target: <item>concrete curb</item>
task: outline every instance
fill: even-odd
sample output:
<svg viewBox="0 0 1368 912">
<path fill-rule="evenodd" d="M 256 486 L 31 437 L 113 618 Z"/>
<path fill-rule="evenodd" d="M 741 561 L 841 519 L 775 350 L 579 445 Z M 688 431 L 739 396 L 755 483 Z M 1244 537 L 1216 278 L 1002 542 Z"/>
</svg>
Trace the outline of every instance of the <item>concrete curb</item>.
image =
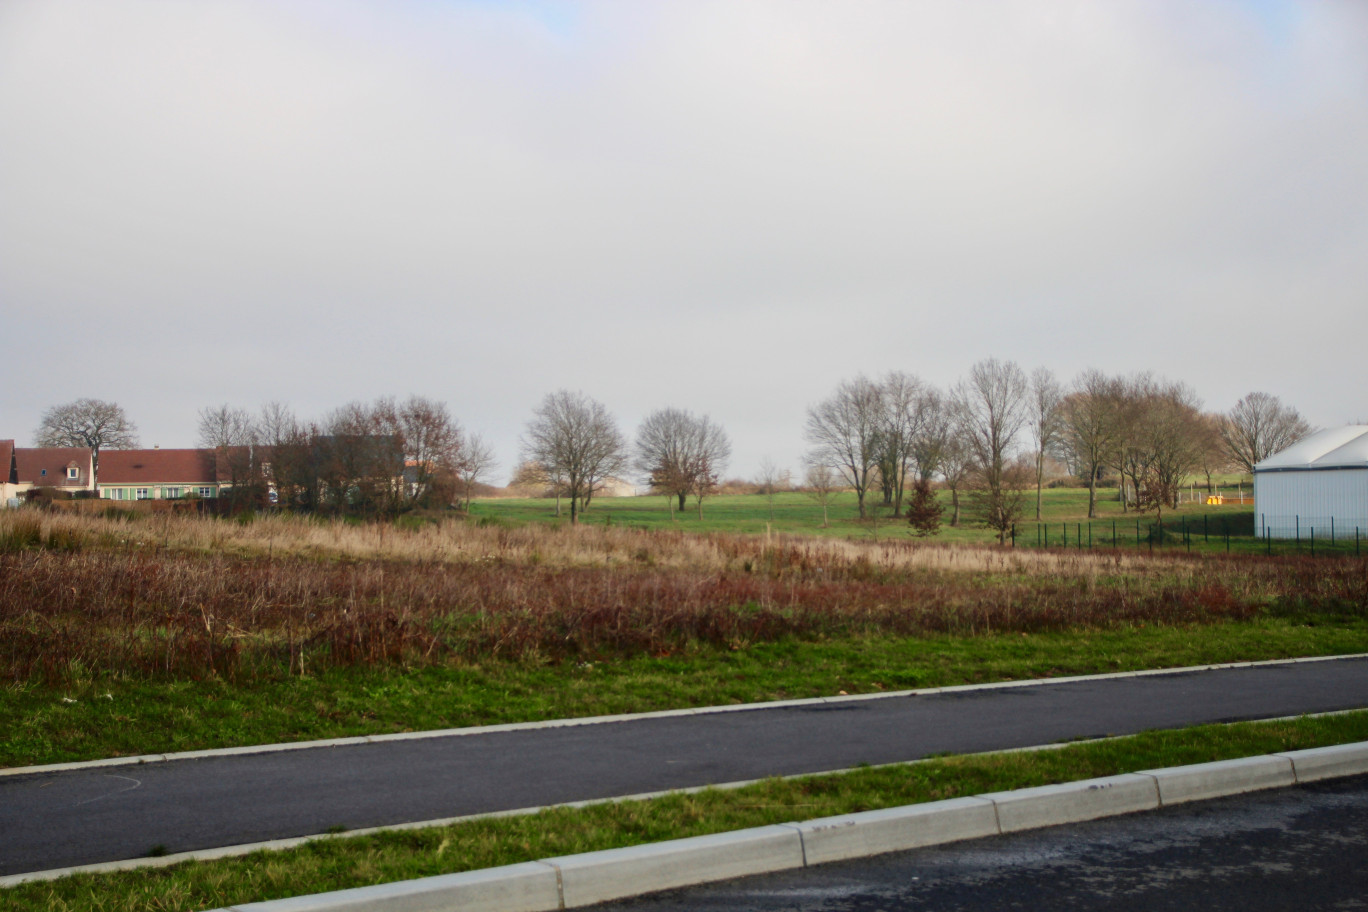
<svg viewBox="0 0 1368 912">
<path fill-rule="evenodd" d="M 0 777 L 40 774 L 92 768 L 178 761 L 413 740 L 466 736 L 494 733 L 583 726 L 640 720 L 693 716 L 968 692 L 984 690 L 1044 686 L 1081 682 L 1196 673 L 1207 671 L 1360 659 L 1368 659 L 1368 653 L 1214 664 L 1165 669 L 1150 669 L 1094 675 L 1071 676 L 836 696 L 575 718 L 350 737 L 120 757 L 53 764 L 0 768 Z"/>
<path fill-rule="evenodd" d="M 1136 773 L 841 816 L 543 860 L 480 871 L 237 906 L 213 912 L 423 912 L 445 910 L 548 912 L 662 890 L 864 856 L 1153 809 L 1176 802 L 1218 797 L 1340 776 L 1368 773 L 1368 741 L 1351 744 Z"/>
</svg>

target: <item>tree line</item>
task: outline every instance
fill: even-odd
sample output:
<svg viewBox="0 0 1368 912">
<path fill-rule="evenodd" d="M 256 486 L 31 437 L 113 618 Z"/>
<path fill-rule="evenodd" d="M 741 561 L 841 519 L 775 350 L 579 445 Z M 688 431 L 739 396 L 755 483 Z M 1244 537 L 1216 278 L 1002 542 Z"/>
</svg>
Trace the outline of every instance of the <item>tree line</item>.
<svg viewBox="0 0 1368 912">
<path fill-rule="evenodd" d="M 1251 474 L 1255 463 L 1301 439 L 1311 428 L 1298 412 L 1268 393 L 1250 392 L 1225 414 L 1206 412 L 1191 386 L 1145 373 L 1124 376 L 1088 369 L 1065 385 L 1044 367 L 1027 375 L 1015 362 L 987 359 L 974 364 L 963 378 L 944 390 L 907 372 L 891 371 L 876 381 L 859 375 L 807 410 L 804 487 L 825 507 L 834 490 L 853 491 L 860 517 L 870 516 L 872 493 L 883 509 L 933 527 L 931 483 L 936 480 L 950 493 L 950 525 L 960 524 L 962 509 L 1004 538 L 1023 512 L 1033 482 L 1037 520 L 1048 459 L 1059 460 L 1089 488 L 1089 517 L 1096 517 L 1098 483 L 1115 477 L 1124 511 L 1174 507 L 1184 479 L 1237 467 Z M 269 403 L 256 413 L 224 404 L 199 411 L 198 445 L 219 452 L 236 498 L 259 501 L 272 490 L 282 505 L 305 510 L 391 512 L 422 505 L 469 504 L 473 490 L 496 466 L 492 449 L 479 435 L 466 433 L 443 402 L 414 396 L 348 403 L 317 421 L 300 420 L 286 404 Z M 701 518 L 705 499 L 716 492 L 731 454 L 731 438 L 712 418 L 670 406 L 647 414 L 630 443 L 601 401 L 564 389 L 546 395 L 525 427 L 513 483 L 545 486 L 556 499 L 557 515 L 566 499 L 572 524 L 609 481 L 632 471 L 675 509 L 685 510 L 691 497 Z M 85 399 L 46 411 L 36 437 L 40 446 L 136 447 L 136 428 L 117 405 Z M 787 474 L 765 459 L 759 484 L 771 497 Z"/>
<path fill-rule="evenodd" d="M 974 364 L 965 377 L 944 391 L 909 374 L 893 371 L 877 381 L 861 376 L 841 383 L 830 397 L 808 409 L 805 436 L 811 447 L 807 457 L 809 486 L 821 490 L 829 472 L 855 494 L 861 518 L 867 514 L 866 497 L 871 491 L 882 493 L 882 504 L 900 516 L 909 482 L 922 485 L 938 477 L 951 496 L 951 525 L 959 523 L 962 491 L 974 516 L 1003 539 L 1023 514 L 1025 492 L 1035 484 L 1035 516 L 1039 520 L 1046 459 L 1059 459 L 1089 487 L 1089 518 L 1097 515 L 1097 484 L 1108 472 L 1115 476 L 1123 509 L 1157 510 L 1176 506 L 1184 479 L 1204 474 L 1210 489 L 1212 474 L 1235 466 L 1251 474 L 1255 464 L 1306 435 L 1311 428 L 1301 415 L 1268 393 L 1250 392 L 1226 414 L 1202 412 L 1201 401 L 1189 385 L 1145 373 L 1115 377 L 1090 368 L 1065 386 L 1045 367 L 1028 375 L 1014 362 L 989 359 Z"/>
</svg>

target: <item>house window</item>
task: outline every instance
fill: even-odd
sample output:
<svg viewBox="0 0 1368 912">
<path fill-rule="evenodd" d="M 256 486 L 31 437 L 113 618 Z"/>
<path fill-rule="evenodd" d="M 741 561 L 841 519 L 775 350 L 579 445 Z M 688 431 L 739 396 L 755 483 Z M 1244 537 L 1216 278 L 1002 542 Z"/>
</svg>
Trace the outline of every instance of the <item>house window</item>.
<svg viewBox="0 0 1368 912">
<path fill-rule="evenodd" d="M 179 499 L 182 495 L 182 488 L 177 486 L 169 486 L 164 489 L 164 496 L 168 499 Z"/>
<path fill-rule="evenodd" d="M 198 487 L 198 495 L 202 498 L 210 498 L 214 497 L 214 488 L 210 487 Z"/>
<path fill-rule="evenodd" d="M 136 500 L 142 500 L 149 499 L 149 489 L 144 487 L 136 488 Z"/>
<path fill-rule="evenodd" d="M 125 499 L 124 494 L 124 490 L 121 488 L 108 488 L 104 491 L 106 499 L 121 500 Z"/>
<path fill-rule="evenodd" d="M 44 477 L 48 474 L 45 468 L 40 470 L 40 477 Z"/>
<path fill-rule="evenodd" d="M 67 478 L 71 480 L 77 480 L 79 473 L 77 467 L 67 467 Z"/>
</svg>

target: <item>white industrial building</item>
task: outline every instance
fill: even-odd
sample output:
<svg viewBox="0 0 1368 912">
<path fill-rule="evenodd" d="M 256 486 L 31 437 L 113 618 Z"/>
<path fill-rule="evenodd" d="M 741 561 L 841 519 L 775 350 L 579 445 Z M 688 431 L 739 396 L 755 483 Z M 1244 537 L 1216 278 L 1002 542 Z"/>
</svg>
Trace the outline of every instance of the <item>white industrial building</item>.
<svg viewBox="0 0 1368 912">
<path fill-rule="evenodd" d="M 1255 530 L 1258 535 L 1276 538 L 1306 538 L 1346 540 L 1357 536 L 1368 539 L 1368 425 L 1352 425 L 1317 432 L 1254 466 Z"/>
</svg>

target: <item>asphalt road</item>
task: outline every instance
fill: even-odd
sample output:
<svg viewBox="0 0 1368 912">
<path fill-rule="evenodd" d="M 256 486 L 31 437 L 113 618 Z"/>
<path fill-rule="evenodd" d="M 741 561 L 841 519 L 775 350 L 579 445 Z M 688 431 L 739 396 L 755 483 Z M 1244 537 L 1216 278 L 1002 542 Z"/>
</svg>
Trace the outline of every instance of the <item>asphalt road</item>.
<svg viewBox="0 0 1368 912">
<path fill-rule="evenodd" d="M 324 832 L 335 827 L 353 829 L 663 790 L 910 760 L 942 752 L 967 753 L 1172 727 L 1368 707 L 1368 658 L 977 690 L 961 692 L 514 731 L 0 777 L 0 875 L 144 856 L 156 846 L 171 853 Z"/>
<path fill-rule="evenodd" d="M 723 882 L 592 907 L 597 912 L 863 912 L 1000 912 L 1006 910 L 1106 910 L 1113 912 L 1192 909 L 1208 912 L 1284 912 L 1288 910 L 1368 910 L 1368 776 L 1165 808 L 1161 810 Z"/>
</svg>

